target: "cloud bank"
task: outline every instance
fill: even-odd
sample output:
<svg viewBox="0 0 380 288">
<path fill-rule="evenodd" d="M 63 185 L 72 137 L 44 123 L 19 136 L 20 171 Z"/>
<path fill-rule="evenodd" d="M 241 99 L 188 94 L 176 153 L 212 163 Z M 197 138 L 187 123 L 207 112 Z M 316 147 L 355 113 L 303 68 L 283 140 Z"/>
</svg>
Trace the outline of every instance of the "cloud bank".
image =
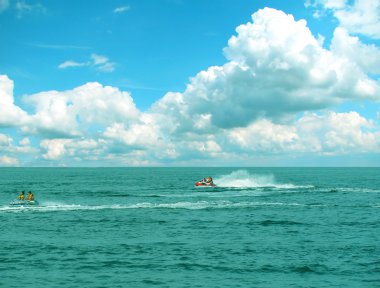
<svg viewBox="0 0 380 288">
<path fill-rule="evenodd" d="M 66 91 L 47 91 L 23 97 L 23 104 L 33 109 L 26 111 L 14 102 L 13 81 L 5 75 L 0 76 L 0 127 L 16 129 L 21 140 L 16 146 L 11 135 L 0 134 L 0 165 L 28 165 L 18 158 L 19 153 L 28 153 L 36 164 L 56 163 L 60 165 L 91 165 L 96 162 L 105 165 L 195 165 L 204 163 L 222 165 L 243 161 L 248 165 L 257 158 L 281 155 L 291 158 L 312 155 L 327 157 L 353 154 L 376 154 L 380 152 L 380 134 L 378 119 L 369 119 L 355 111 L 338 113 L 331 110 L 345 102 L 380 101 L 380 82 L 369 74 L 379 72 L 380 52 L 378 46 L 363 44 L 358 37 L 350 35 L 352 28 L 342 25 L 335 30 L 330 49 L 323 48 L 318 40 L 312 35 L 305 20 L 297 20 L 281 11 L 265 8 L 251 15 L 253 20 L 236 28 L 236 34 L 230 38 L 224 50 L 226 61 L 224 65 L 210 67 L 191 78 L 185 91 L 167 93 L 146 111 L 140 111 L 134 103 L 130 93 L 94 82 Z M 83 66 L 91 66 L 107 71 L 111 62 L 105 57 L 93 54 L 89 62 L 66 61 L 60 65 L 61 69 Z M 326 1 L 319 4 L 335 11 L 349 11 L 342 1 Z"/>
</svg>

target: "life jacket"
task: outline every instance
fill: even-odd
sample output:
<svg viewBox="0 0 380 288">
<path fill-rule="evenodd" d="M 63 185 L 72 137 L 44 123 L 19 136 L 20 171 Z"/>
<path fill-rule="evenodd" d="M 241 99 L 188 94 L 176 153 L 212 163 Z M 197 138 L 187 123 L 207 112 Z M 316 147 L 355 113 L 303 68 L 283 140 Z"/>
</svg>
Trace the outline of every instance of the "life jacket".
<svg viewBox="0 0 380 288">
<path fill-rule="evenodd" d="M 29 201 L 33 201 L 34 200 L 34 196 L 31 192 L 31 194 L 28 194 L 27 200 Z"/>
<path fill-rule="evenodd" d="M 19 195 L 18 199 L 20 200 L 24 200 L 25 199 L 25 195 L 24 194 L 20 194 L 22 195 Z"/>
</svg>

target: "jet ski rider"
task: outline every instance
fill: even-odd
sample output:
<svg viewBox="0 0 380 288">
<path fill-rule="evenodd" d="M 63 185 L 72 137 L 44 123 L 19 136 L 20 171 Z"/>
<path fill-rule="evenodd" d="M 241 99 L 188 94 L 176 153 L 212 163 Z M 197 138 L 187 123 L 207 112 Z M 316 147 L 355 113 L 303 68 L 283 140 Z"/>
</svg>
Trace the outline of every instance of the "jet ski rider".
<svg viewBox="0 0 380 288">
<path fill-rule="evenodd" d="M 25 200 L 25 194 L 23 190 L 19 196 L 18 195 L 18 200 L 22 200 L 21 201 Z"/>
<path fill-rule="evenodd" d="M 34 201 L 34 196 L 32 192 L 30 191 L 28 192 L 27 201 Z"/>
<path fill-rule="evenodd" d="M 209 176 L 205 178 L 204 177 L 203 181 L 206 185 L 210 186 L 214 186 L 213 180 L 211 176 Z"/>
</svg>

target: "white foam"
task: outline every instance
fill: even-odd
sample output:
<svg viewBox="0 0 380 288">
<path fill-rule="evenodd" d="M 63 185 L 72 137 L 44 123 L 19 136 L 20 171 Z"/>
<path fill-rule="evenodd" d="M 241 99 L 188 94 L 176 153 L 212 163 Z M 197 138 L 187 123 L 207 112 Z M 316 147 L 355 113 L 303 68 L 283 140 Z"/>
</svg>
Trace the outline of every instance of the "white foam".
<svg viewBox="0 0 380 288">
<path fill-rule="evenodd" d="M 187 201 L 171 203 L 156 203 L 146 202 L 127 205 L 114 204 L 106 205 L 83 205 L 73 204 L 42 206 L 24 207 L 0 206 L 0 212 L 12 212 L 16 213 L 21 212 L 54 212 L 77 211 L 83 211 L 81 210 L 91 211 L 111 209 L 157 209 L 161 208 L 172 209 L 183 209 L 196 210 L 212 208 L 213 209 L 236 208 L 245 208 L 263 206 L 303 206 L 302 204 L 294 203 L 270 202 L 234 202 L 221 200 L 219 201 L 208 201 L 186 202 Z"/>
<path fill-rule="evenodd" d="M 336 190 L 340 192 L 345 192 L 362 193 L 380 193 L 380 191 L 379 189 L 363 188 L 336 188 L 331 190 Z"/>
<path fill-rule="evenodd" d="M 218 187 L 239 188 L 267 188 L 288 189 L 309 188 L 313 188 L 313 186 L 299 186 L 292 184 L 287 184 L 277 183 L 273 175 L 272 174 L 266 175 L 250 174 L 245 170 L 237 170 L 228 175 L 224 175 L 214 179 L 214 183 L 216 183 Z"/>
</svg>

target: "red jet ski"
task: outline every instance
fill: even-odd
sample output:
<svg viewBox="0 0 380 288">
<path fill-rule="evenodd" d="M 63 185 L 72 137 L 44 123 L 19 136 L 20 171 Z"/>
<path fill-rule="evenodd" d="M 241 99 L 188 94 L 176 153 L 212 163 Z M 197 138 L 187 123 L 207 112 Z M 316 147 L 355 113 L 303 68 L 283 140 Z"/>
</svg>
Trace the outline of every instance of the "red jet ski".
<svg viewBox="0 0 380 288">
<path fill-rule="evenodd" d="M 195 186 L 205 186 L 212 187 L 216 186 L 213 182 L 212 178 L 210 176 L 208 177 L 207 177 L 195 183 Z"/>
</svg>

